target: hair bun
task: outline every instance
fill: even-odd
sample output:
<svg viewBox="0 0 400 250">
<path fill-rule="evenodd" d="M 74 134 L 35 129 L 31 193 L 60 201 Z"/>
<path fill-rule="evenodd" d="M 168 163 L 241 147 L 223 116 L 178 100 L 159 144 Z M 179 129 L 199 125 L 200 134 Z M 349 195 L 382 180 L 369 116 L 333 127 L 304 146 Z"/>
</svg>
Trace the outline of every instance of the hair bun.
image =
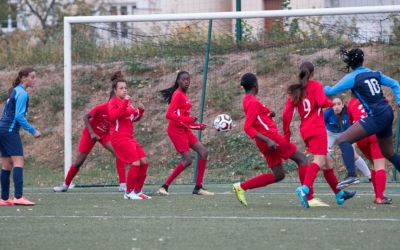
<svg viewBox="0 0 400 250">
<path fill-rule="evenodd" d="M 111 81 L 114 81 L 118 79 L 123 78 L 123 75 L 121 71 L 116 71 L 116 73 L 115 71 L 111 77 Z"/>
</svg>

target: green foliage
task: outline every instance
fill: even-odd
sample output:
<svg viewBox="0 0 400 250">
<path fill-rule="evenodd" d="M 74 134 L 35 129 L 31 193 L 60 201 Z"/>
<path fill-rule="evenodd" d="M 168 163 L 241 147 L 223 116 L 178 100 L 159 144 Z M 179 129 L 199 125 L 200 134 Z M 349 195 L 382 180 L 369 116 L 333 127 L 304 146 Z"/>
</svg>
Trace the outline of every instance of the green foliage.
<svg viewBox="0 0 400 250">
<path fill-rule="evenodd" d="M 288 51 L 283 48 L 283 49 L 276 50 L 274 54 L 269 51 L 264 50 L 257 53 L 255 58 L 256 62 L 256 73 L 259 74 L 266 74 L 278 71 L 281 71 L 282 69 L 290 67 L 291 63 Z"/>
<path fill-rule="evenodd" d="M 218 110 L 226 112 L 231 112 L 232 110 L 232 102 L 234 98 L 238 93 L 237 90 L 239 89 L 234 87 L 234 82 L 230 82 L 226 84 L 218 83 L 213 84 L 211 88 L 209 88 L 207 97 L 208 99 L 208 104 L 212 107 Z"/>
<path fill-rule="evenodd" d="M 78 85 L 86 85 L 91 87 L 91 90 L 102 90 L 107 89 L 111 86 L 110 85 L 109 83 L 106 83 L 99 79 L 98 78 L 94 72 L 84 72 L 80 74 L 78 80 Z"/>
<path fill-rule="evenodd" d="M 128 80 L 128 88 L 141 88 L 148 84 L 149 84 L 149 79 L 147 78 L 132 76 L 133 77 L 128 77 L 127 82 Z"/>
<path fill-rule="evenodd" d="M 74 99 L 72 103 L 72 108 L 75 109 L 83 110 L 84 106 L 85 108 L 88 103 L 89 103 L 90 99 L 88 96 L 79 96 L 75 98 Z"/>
<path fill-rule="evenodd" d="M 127 61 L 125 62 L 126 68 L 128 73 L 133 74 L 139 74 L 147 72 L 152 70 L 152 67 L 149 65 L 145 63 L 143 63 L 138 60 L 134 59 L 133 61 Z"/>
<path fill-rule="evenodd" d="M 45 102 L 46 109 L 47 107 L 51 113 L 55 114 L 63 110 L 64 106 L 64 88 L 62 84 L 58 83 L 57 83 L 55 84 L 54 84 L 49 87 L 43 88 L 39 91 L 32 95 L 30 99 L 30 103 L 31 107 L 35 107 L 44 102 Z"/>
<path fill-rule="evenodd" d="M 8 91 L 1 88 L 0 89 L 0 101 L 1 103 L 6 101 L 8 98 Z"/>
<path fill-rule="evenodd" d="M 316 58 L 314 62 L 315 65 L 318 66 L 323 66 L 329 63 L 329 60 L 325 59 L 323 56 L 319 56 L 321 57 Z"/>
</svg>

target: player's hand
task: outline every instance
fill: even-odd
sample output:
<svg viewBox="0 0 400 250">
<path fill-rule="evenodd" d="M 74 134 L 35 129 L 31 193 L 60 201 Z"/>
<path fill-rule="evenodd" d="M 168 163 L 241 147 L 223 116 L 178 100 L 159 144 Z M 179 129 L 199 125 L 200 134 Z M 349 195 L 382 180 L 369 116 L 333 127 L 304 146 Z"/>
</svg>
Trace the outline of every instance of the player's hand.
<svg viewBox="0 0 400 250">
<path fill-rule="evenodd" d="M 124 100 L 129 100 L 127 101 L 131 100 L 131 97 L 129 95 L 125 95 Z"/>
<path fill-rule="evenodd" d="M 99 141 L 100 139 L 100 138 L 97 134 L 93 133 L 91 135 L 91 140 L 95 141 Z"/>
<path fill-rule="evenodd" d="M 40 131 L 36 130 L 36 133 L 34 134 L 34 138 L 38 138 L 42 136 L 40 135 L 42 135 Z"/>
<path fill-rule="evenodd" d="M 274 141 L 270 140 L 267 144 L 268 146 L 271 150 L 275 150 L 277 148 L 278 144 Z"/>
<path fill-rule="evenodd" d="M 276 114 L 274 111 L 270 111 L 269 115 L 272 119 L 273 118 L 277 115 Z"/>
<path fill-rule="evenodd" d="M 207 125 L 203 124 L 202 125 L 200 129 L 201 130 L 205 130 L 207 127 Z"/>
<path fill-rule="evenodd" d="M 138 109 L 140 109 L 144 110 L 145 108 L 143 104 L 144 103 L 142 103 L 139 101 L 137 101 L 137 105 Z"/>
<path fill-rule="evenodd" d="M 199 119 L 198 118 L 194 116 L 192 117 L 193 121 L 194 122 L 195 122 Z"/>
</svg>

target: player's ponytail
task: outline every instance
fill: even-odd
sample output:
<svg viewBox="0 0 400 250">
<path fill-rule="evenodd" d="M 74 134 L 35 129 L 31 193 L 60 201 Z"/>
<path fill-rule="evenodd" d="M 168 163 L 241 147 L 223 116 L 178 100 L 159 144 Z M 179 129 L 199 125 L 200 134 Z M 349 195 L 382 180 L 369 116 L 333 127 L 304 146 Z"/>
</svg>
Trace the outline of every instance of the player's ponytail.
<svg viewBox="0 0 400 250">
<path fill-rule="evenodd" d="M 174 85 L 166 89 L 161 90 L 160 92 L 163 99 L 169 104 L 171 101 L 173 93 L 179 88 L 179 85 L 178 80 L 180 79 L 181 75 L 186 74 L 190 74 L 186 71 L 182 71 L 178 72 Z"/>
<path fill-rule="evenodd" d="M 288 87 L 287 92 L 291 97 L 292 99 L 295 104 L 299 102 L 300 101 L 304 94 L 305 89 L 311 76 L 314 71 L 314 66 L 311 62 L 308 61 L 304 62 L 300 65 L 300 71 L 298 77 L 298 82 L 297 84 L 293 84 Z"/>
<path fill-rule="evenodd" d="M 12 86 L 8 91 L 9 98 L 14 88 L 20 84 L 23 77 L 27 77 L 31 72 L 36 71 L 31 67 L 25 67 L 20 70 L 15 80 L 13 81 Z"/>
<path fill-rule="evenodd" d="M 113 98 L 115 95 L 115 91 L 117 87 L 118 82 L 123 82 L 127 83 L 127 82 L 124 78 L 124 76 L 121 71 L 116 71 L 116 73 L 115 71 L 111 77 L 112 85 L 112 87 L 110 93 L 110 95 L 109 100 Z"/>
<path fill-rule="evenodd" d="M 247 92 L 251 90 L 255 85 L 256 87 L 257 81 L 257 77 L 252 73 L 245 73 L 241 78 L 240 84 L 244 89 Z"/>
</svg>

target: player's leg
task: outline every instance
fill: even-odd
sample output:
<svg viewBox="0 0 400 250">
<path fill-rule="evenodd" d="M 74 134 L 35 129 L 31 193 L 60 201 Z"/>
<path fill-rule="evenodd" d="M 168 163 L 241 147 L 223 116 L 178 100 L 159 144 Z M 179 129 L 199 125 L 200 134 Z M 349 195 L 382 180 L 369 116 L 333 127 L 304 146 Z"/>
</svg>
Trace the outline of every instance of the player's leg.
<svg viewBox="0 0 400 250">
<path fill-rule="evenodd" d="M 11 200 L 9 196 L 10 188 L 10 178 L 11 172 L 13 165 L 13 161 L 12 163 L 11 157 L 3 157 L 7 154 L 1 154 L 4 156 L 1 157 L 2 167 L 0 176 L 1 188 L 1 195 L 0 206 L 12 206 L 13 204 L 12 198 Z"/>
<path fill-rule="evenodd" d="M 151 199 L 151 197 L 143 193 L 142 191 L 147 175 L 147 171 L 149 166 L 149 162 L 147 157 L 144 151 L 140 145 L 138 144 L 136 149 L 140 158 L 140 165 L 138 181 L 136 184 L 135 189 L 136 194 L 143 199 Z"/>
<path fill-rule="evenodd" d="M 362 173 L 362 174 L 370 180 L 371 178 L 371 173 L 368 167 L 368 166 L 364 160 L 357 152 L 355 148 L 355 146 L 353 143 L 352 147 L 353 145 L 355 160 L 355 165 Z"/>
<path fill-rule="evenodd" d="M 196 142 L 192 144 L 191 143 L 191 147 L 199 156 L 199 158 L 197 168 L 196 180 L 196 184 L 192 193 L 194 194 L 201 195 L 214 195 L 214 193 L 212 192 L 207 191 L 203 186 L 203 179 L 205 174 L 206 164 L 207 166 L 208 151 L 206 147 L 193 136 L 194 138 L 191 139 L 192 142 L 196 140 Z"/>
<path fill-rule="evenodd" d="M 375 159 L 373 160 L 374 166 L 374 184 L 375 198 L 374 203 L 379 204 L 392 204 L 392 199 L 389 198 L 383 195 L 386 187 L 386 177 L 385 162 L 386 162 L 385 158 L 381 158 L 379 159 Z"/>
<path fill-rule="evenodd" d="M 126 174 L 125 163 L 116 157 L 116 155 L 114 150 L 111 144 L 110 140 L 108 140 L 105 142 L 100 141 L 105 149 L 112 153 L 116 160 L 116 168 L 118 176 L 119 182 L 119 186 L 118 190 L 121 192 L 125 192 L 126 190 Z"/>
</svg>

